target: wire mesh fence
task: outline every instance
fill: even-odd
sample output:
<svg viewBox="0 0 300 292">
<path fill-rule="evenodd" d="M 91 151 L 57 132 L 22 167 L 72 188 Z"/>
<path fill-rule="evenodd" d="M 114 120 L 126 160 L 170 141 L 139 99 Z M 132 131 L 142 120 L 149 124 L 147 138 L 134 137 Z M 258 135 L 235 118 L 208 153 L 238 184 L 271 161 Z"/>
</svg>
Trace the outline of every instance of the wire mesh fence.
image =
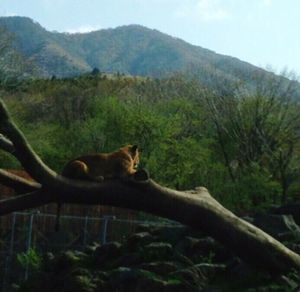
<svg viewBox="0 0 300 292">
<path fill-rule="evenodd" d="M 20 265 L 20 261 L 18 261 L 18 255 L 29 253 L 32 249 L 33 251 L 39 253 L 51 252 L 55 253 L 71 249 L 81 250 L 87 245 L 95 242 L 103 244 L 112 241 L 124 242 L 128 236 L 136 231 L 137 226 L 142 225 L 155 226 L 178 225 L 172 222 L 166 224 L 156 221 L 118 219 L 115 215 L 105 215 L 101 217 L 81 216 L 77 216 L 65 215 L 60 217 L 60 230 L 55 232 L 56 215 L 36 212 L 16 212 L 4 218 L 6 228 L 0 227 L 0 292 L 10 292 L 12 283 L 28 277 L 30 273 L 30 269 L 28 265 Z"/>
</svg>

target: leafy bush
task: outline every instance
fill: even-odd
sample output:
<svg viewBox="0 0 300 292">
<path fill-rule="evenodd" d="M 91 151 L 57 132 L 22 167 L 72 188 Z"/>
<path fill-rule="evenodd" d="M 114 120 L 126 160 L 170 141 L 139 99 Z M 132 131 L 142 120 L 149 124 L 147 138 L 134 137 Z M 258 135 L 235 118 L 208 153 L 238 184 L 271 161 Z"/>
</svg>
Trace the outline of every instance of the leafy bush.
<svg viewBox="0 0 300 292">
<path fill-rule="evenodd" d="M 30 248 L 27 252 L 22 252 L 17 254 L 17 260 L 20 265 L 24 268 L 28 268 L 34 270 L 38 270 L 41 268 L 42 260 L 42 256 L 39 255 L 35 249 Z"/>
</svg>

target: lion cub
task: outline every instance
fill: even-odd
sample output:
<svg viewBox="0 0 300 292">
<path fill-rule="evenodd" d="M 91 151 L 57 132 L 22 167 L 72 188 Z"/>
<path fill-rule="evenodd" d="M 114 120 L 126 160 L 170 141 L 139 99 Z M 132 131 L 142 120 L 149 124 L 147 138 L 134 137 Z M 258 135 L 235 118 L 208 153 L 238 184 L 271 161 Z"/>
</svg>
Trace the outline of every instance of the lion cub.
<svg viewBox="0 0 300 292">
<path fill-rule="evenodd" d="M 73 179 L 87 180 L 97 182 L 101 182 L 106 179 L 123 178 L 129 178 L 136 173 L 139 162 L 139 153 L 137 145 L 126 145 L 118 150 L 110 153 L 100 153 L 85 155 L 77 158 L 67 163 L 62 172 L 63 176 Z M 57 202 L 57 212 L 55 230 L 59 232 L 60 226 L 61 203 Z"/>
<path fill-rule="evenodd" d="M 85 155 L 77 158 L 67 163 L 62 172 L 62 175 L 69 178 L 93 181 L 100 182 L 106 179 L 123 178 L 130 177 L 136 173 L 139 162 L 139 153 L 137 145 L 126 145 L 118 150 L 110 153 L 100 153 Z"/>
</svg>

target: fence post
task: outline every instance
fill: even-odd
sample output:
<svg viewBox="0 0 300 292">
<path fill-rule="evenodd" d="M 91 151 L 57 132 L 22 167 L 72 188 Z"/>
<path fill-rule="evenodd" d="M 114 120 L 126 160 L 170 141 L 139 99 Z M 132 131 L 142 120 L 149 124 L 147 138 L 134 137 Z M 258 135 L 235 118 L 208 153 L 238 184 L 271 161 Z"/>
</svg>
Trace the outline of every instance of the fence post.
<svg viewBox="0 0 300 292">
<path fill-rule="evenodd" d="M 109 220 L 113 220 L 116 219 L 116 216 L 106 215 L 104 216 L 103 217 L 103 222 L 101 236 L 101 244 L 106 244 L 107 240 L 107 229 Z"/>
<path fill-rule="evenodd" d="M 14 244 L 15 227 L 16 219 L 16 214 L 14 211 L 12 218 L 11 235 L 10 242 L 10 246 L 8 254 L 5 261 L 5 268 L 3 278 L 2 287 L 1 291 L 4 292 L 6 291 L 6 280 L 7 276 L 10 276 L 11 262 L 13 254 Z"/>
<path fill-rule="evenodd" d="M 32 231 L 34 215 L 37 213 L 35 212 L 33 212 L 31 213 L 30 214 L 29 227 L 27 241 L 27 254 L 30 251 L 32 239 Z M 26 281 L 28 279 L 29 271 L 29 264 L 27 260 L 25 271 L 25 275 L 24 277 Z"/>
</svg>

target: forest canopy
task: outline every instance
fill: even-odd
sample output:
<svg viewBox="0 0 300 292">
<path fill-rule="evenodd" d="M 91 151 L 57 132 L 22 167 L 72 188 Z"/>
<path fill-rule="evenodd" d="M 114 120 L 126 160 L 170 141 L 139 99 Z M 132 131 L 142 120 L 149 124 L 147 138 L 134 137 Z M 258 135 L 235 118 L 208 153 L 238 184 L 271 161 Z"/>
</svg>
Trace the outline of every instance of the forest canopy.
<svg viewBox="0 0 300 292">
<path fill-rule="evenodd" d="M 207 88 L 194 79 L 177 75 L 163 79 L 124 76 L 119 74 L 107 75 L 93 69 L 93 73 L 79 77 L 59 79 L 54 76 L 50 79 L 23 81 L 14 87 L 2 85 L 1 93 L 15 120 L 37 152 L 48 165 L 59 172 L 68 160 L 81 154 L 95 152 L 108 152 L 128 143 L 138 144 L 142 150 L 141 167 L 148 169 L 153 179 L 164 185 L 181 190 L 191 189 L 200 185 L 207 187 L 222 204 L 240 213 L 252 210 L 263 209 L 273 204 L 299 199 L 299 114 L 299 106 L 293 96 L 293 82 L 283 88 L 280 79 L 268 80 L 253 80 L 253 90 L 246 90 L 241 83 L 230 89 L 221 86 L 214 91 Z M 18 168 L 16 161 L 1 151 L 0 162 L 3 168 Z"/>
</svg>

